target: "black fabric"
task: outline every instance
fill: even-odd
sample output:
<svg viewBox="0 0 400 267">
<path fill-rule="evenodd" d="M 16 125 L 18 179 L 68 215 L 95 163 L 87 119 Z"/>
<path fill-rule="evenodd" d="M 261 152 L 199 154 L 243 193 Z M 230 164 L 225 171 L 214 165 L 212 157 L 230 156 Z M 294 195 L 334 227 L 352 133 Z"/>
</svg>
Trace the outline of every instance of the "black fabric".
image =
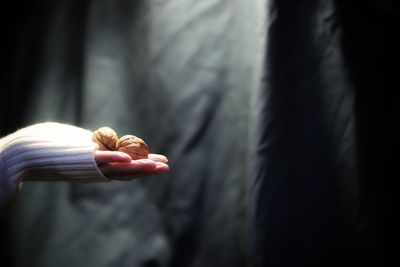
<svg viewBox="0 0 400 267">
<path fill-rule="evenodd" d="M 346 1 L 338 1 L 338 16 L 343 28 L 343 48 L 347 63 L 351 72 L 350 78 L 353 83 L 356 94 L 357 140 L 360 176 L 364 183 L 365 201 L 374 216 L 368 217 L 370 228 L 365 230 L 376 234 L 373 240 L 366 239 L 366 233 L 361 236 L 360 246 L 366 248 L 368 262 L 363 266 L 377 266 L 395 264 L 400 263 L 395 251 L 396 235 L 399 223 L 395 212 L 397 204 L 396 195 L 395 177 L 399 177 L 396 155 L 399 150 L 399 121 L 400 115 L 399 104 L 399 97 L 396 91 L 398 80 L 395 67 L 399 59 L 399 48 L 400 43 L 395 33 L 398 29 L 400 14 L 400 7 L 398 1 L 371 1 L 361 6 L 356 3 L 346 3 Z"/>
<path fill-rule="evenodd" d="M 398 98 L 392 88 L 398 83 L 394 72 L 398 53 L 398 42 L 395 36 L 399 12 L 389 1 L 358 3 L 346 1 L 308 1 L 295 3 L 288 1 L 272 1 L 269 11 L 271 20 L 268 36 L 266 68 L 261 114 L 252 188 L 252 247 L 250 251 L 254 266 L 383 266 L 395 260 L 392 245 L 395 240 L 391 236 L 395 230 L 391 196 L 393 183 L 392 178 L 399 176 L 393 156 L 398 150 L 398 125 L 399 119 Z"/>
<path fill-rule="evenodd" d="M 171 170 L 168 174 L 122 183 L 89 184 L 51 183 L 25 183 L 20 201 L 1 222 L 0 266 L 193 266 L 382 266 L 396 259 L 392 235 L 397 227 L 394 218 L 395 189 L 393 177 L 399 177 L 395 155 L 398 150 L 399 99 L 394 92 L 397 85 L 396 66 L 398 59 L 397 23 L 399 10 L 394 1 L 348 1 L 336 0 L 287 1 L 175 0 L 61 1 L 39 0 L 5 4 L 1 11 L 2 40 L 0 130 L 2 136 L 22 126 L 40 121 L 51 120 L 76 124 L 91 130 L 107 124 L 122 134 L 133 133 L 143 137 L 154 152 L 169 156 Z"/>
</svg>

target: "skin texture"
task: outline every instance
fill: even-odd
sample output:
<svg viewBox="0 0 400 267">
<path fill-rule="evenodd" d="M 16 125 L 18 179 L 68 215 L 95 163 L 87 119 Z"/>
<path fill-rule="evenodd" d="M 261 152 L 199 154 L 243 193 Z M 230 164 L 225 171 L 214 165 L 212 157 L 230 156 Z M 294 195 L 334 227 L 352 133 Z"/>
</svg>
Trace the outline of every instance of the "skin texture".
<svg viewBox="0 0 400 267">
<path fill-rule="evenodd" d="M 119 180 L 123 181 L 130 180 L 146 176 L 151 175 L 157 174 L 165 172 L 169 170 L 169 166 L 167 164 L 168 160 L 165 156 L 158 154 L 149 154 L 147 159 L 132 160 L 132 158 L 127 154 L 122 152 L 116 151 L 104 151 L 96 150 L 95 155 L 95 159 L 97 164 L 102 172 L 108 179 L 113 180 Z"/>
</svg>

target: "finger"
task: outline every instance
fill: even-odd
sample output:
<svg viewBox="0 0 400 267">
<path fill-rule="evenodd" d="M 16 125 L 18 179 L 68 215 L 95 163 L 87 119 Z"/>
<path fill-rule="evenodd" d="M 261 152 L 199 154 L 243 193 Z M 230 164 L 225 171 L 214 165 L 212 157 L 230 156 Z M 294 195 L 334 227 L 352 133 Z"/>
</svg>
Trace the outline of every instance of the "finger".
<svg viewBox="0 0 400 267">
<path fill-rule="evenodd" d="M 157 162 L 161 162 L 166 163 L 168 162 L 168 158 L 166 156 L 159 154 L 150 154 L 149 153 L 148 158 L 153 160 Z"/>
<path fill-rule="evenodd" d="M 141 160 L 137 160 L 131 161 L 128 163 L 107 163 L 102 166 L 100 166 L 100 169 L 106 174 L 117 174 L 132 173 L 134 174 L 142 172 L 146 170 L 150 170 L 156 168 L 156 162 L 153 161 L 148 159 L 143 159 Z"/>
<path fill-rule="evenodd" d="M 166 163 L 160 162 L 156 162 L 156 167 L 154 171 L 155 172 L 159 173 L 160 172 L 164 172 L 169 171 L 169 167 Z"/>
<path fill-rule="evenodd" d="M 165 172 L 169 170 L 169 166 L 167 164 L 159 162 L 156 162 L 156 167 L 151 169 L 144 169 L 141 171 L 136 173 L 132 173 L 130 177 L 132 178 L 128 178 L 125 176 L 118 180 L 122 180 L 133 179 L 146 176 L 158 174 Z M 127 174 L 129 174 L 128 172 Z"/>
<path fill-rule="evenodd" d="M 131 161 L 132 160 L 130 156 L 127 154 L 122 152 L 114 151 L 104 151 L 96 150 L 95 153 L 95 159 L 97 164 L 99 165 L 111 162 L 123 162 L 127 163 Z"/>
<path fill-rule="evenodd" d="M 149 164 L 143 160 L 137 160 L 140 161 L 144 161 L 144 163 L 137 164 L 137 161 L 133 161 L 129 164 L 107 164 L 100 167 L 104 175 L 108 178 L 112 180 L 130 180 L 154 174 L 158 174 L 169 170 L 169 166 L 167 164 L 158 162 L 153 162 L 153 164 Z"/>
<path fill-rule="evenodd" d="M 131 160 L 130 162 L 124 163 L 110 163 L 109 166 L 119 170 L 134 171 L 139 171 L 145 169 L 152 169 L 156 167 L 157 163 L 154 161 L 150 159 L 140 159 L 138 160 Z"/>
</svg>

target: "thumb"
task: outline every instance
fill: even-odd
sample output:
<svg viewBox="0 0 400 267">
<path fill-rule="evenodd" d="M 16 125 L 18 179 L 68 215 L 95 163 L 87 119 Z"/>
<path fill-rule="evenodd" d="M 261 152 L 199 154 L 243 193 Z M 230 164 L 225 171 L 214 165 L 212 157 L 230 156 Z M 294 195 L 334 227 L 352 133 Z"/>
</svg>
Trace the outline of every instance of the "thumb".
<svg viewBox="0 0 400 267">
<path fill-rule="evenodd" d="M 127 154 L 122 152 L 114 151 L 104 151 L 96 150 L 95 153 L 95 160 L 98 166 L 99 165 L 100 165 L 111 162 L 115 162 L 128 163 L 132 161 L 132 158 Z"/>
</svg>

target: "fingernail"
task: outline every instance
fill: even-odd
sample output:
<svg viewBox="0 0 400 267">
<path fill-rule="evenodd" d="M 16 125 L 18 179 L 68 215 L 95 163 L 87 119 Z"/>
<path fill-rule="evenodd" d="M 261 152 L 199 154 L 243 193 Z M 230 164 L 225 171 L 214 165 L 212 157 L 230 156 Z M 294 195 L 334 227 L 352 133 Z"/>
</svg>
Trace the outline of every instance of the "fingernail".
<svg viewBox="0 0 400 267">
<path fill-rule="evenodd" d="M 166 164 L 161 162 L 156 162 L 156 167 L 162 170 L 163 171 L 168 171 L 169 169 L 169 165 Z"/>
</svg>

